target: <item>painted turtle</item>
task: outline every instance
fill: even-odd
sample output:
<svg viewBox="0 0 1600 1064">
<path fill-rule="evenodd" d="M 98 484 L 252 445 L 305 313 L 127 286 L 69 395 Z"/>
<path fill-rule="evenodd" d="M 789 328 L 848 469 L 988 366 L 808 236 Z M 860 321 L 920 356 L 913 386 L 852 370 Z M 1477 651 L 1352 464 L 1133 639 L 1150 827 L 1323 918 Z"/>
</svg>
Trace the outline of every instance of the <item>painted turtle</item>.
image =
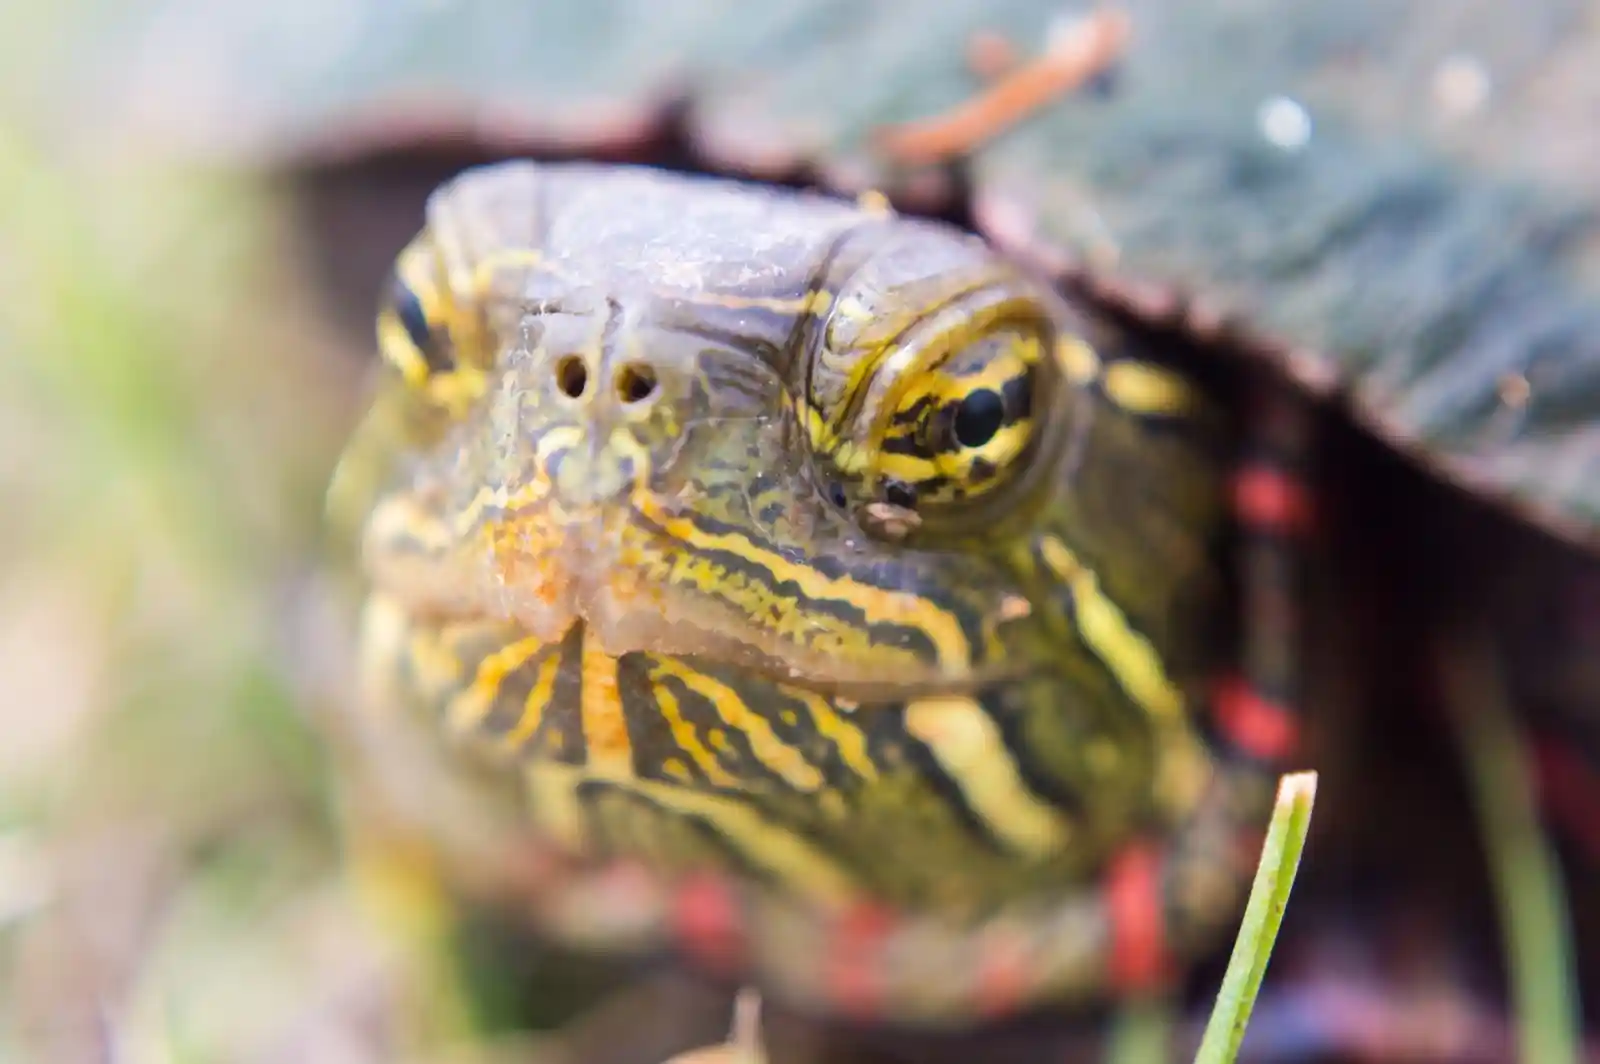
<svg viewBox="0 0 1600 1064">
<path fill-rule="evenodd" d="M 1315 738 L 1307 757 L 1341 805 L 1312 859 L 1335 869 L 1311 895 L 1333 912 L 1353 896 L 1448 898 L 1473 844 L 1460 787 L 1441 757 L 1433 714 L 1461 660 L 1493 660 L 1539 752 L 1551 815 L 1570 824 L 1574 890 L 1593 889 L 1594 751 L 1600 747 L 1600 429 L 1600 319 L 1594 133 L 1582 120 L 1600 101 L 1600 34 L 1580 4 L 1432 6 L 1391 0 L 1322 8 L 1250 3 L 1203 9 L 1152 0 L 1062 23 L 1054 4 L 992 4 L 591 5 L 275 6 L 169 4 L 142 29 L 141 65 L 118 90 L 131 113 L 236 159 L 242 151 L 289 174 L 312 223 L 316 285 L 348 317 L 368 320 L 393 256 L 404 251 L 381 330 L 398 370 L 441 406 L 405 410 L 417 472 L 460 509 L 464 474 L 511 491 L 509 455 L 485 442 L 505 429 L 506 366 L 488 353 L 521 329 L 516 307 L 563 308 L 583 290 L 588 321 L 633 322 L 607 271 L 626 263 L 691 331 L 736 351 L 829 330 L 781 299 L 873 307 L 889 321 L 918 307 L 895 288 L 912 272 L 969 254 L 956 235 L 905 220 L 915 214 L 976 232 L 996 251 L 972 251 L 1046 326 L 1030 350 L 1026 329 L 962 334 L 983 356 L 952 346 L 904 447 L 918 463 L 1039 419 L 1050 455 L 1064 397 L 1097 396 L 1096 424 L 1126 415 L 1133 467 L 1083 466 L 1118 488 L 1171 474 L 1200 496 L 1159 517 L 1130 489 L 1124 540 L 1099 549 L 1167 560 L 1215 517 L 1224 490 L 1217 465 L 1167 454 L 1197 426 L 1164 422 L 1165 401 L 1204 394 L 1269 466 L 1298 461 L 1294 425 L 1310 430 L 1306 496 L 1275 472 L 1237 480 L 1236 509 L 1253 521 L 1227 556 L 1251 698 L 1234 689 L 1211 735 L 1225 748 L 1266 751 L 1302 685 Z M 848 510 L 893 561 L 880 592 L 947 585 L 912 571 L 947 490 L 973 493 L 974 470 L 1004 483 L 1005 462 L 972 457 L 935 474 L 885 474 L 887 429 L 856 439 L 837 418 L 875 395 L 842 354 L 839 382 L 788 408 L 728 365 L 719 386 L 778 405 L 744 421 L 791 425 L 779 444 L 730 426 L 715 447 L 742 447 L 751 464 L 690 483 L 707 507 L 656 518 L 696 522 L 679 563 L 711 558 L 714 516 L 724 555 L 698 579 L 746 589 L 734 614 L 677 644 L 649 625 L 635 651 L 672 647 L 639 683 L 674 694 L 683 721 L 716 711 L 723 729 L 685 723 L 682 789 L 614 800 L 689 808 L 719 772 L 822 773 L 801 751 L 875 694 L 845 684 L 889 671 L 891 649 L 947 666 L 926 635 L 849 640 L 892 617 L 864 605 L 833 635 L 845 666 L 820 677 L 780 639 L 758 664 L 796 669 L 797 691 L 749 698 L 722 642 L 766 586 L 775 623 L 791 621 L 808 580 L 869 580 L 815 537 Z M 982 801 L 1079 803 L 1100 843 L 1066 855 L 1054 881 L 1108 883 L 1112 846 L 1160 805 L 1105 797 L 1124 776 L 1087 786 L 1087 761 L 1060 777 L 1031 763 L 1095 745 L 1029 737 L 1020 717 L 970 699 L 959 740 L 900 736 L 922 763 L 900 817 L 830 836 L 824 850 L 852 843 L 890 909 L 1009 901 L 938 817 L 966 817 L 987 846 L 1055 836 L 1007 822 L 1019 838 L 995 838 Z M 765 956 L 767 974 L 812 1004 L 831 992 L 919 1022 L 1044 990 L 1040 972 L 1115 925 L 1097 917 L 1014 965 L 996 959 L 1039 938 L 1031 917 L 994 952 L 941 954 L 874 907 L 850 909 L 837 971 L 810 923 L 762 922 L 789 935 Z M 1065 627 L 1000 561 L 1011 528 L 997 512 L 991 540 L 964 529 L 976 613 L 1086 641 L 1094 601 L 1117 609 L 1120 677 L 1194 671 L 1220 651 L 1181 632 L 1216 609 L 1163 564 L 1135 563 L 1121 582 L 1076 549 L 1032 563 L 1076 604 Z M 423 197 L 466 164 L 513 156 L 633 163 L 851 193 L 880 189 L 903 215 L 599 171 L 483 170 L 440 192 L 417 245 Z M 627 683 L 594 647 L 553 645 L 511 663 L 502 631 L 480 657 L 532 684 Z M 1304 587 L 1305 683 L 1285 663 L 1284 529 L 1315 527 L 1318 544 Z M 711 953 L 737 938 L 723 880 L 694 878 L 673 904 Z M 760 503 L 815 506 L 770 550 L 789 578 L 739 552 Z M 717 822 L 708 812 L 651 828 L 619 852 L 710 853 L 683 824 Z M 213 91 L 151 74 L 201 40 Z M 717 395 L 659 405 L 698 455 L 686 418 L 730 417 Z M 580 579 L 644 572 L 645 555 L 595 571 L 595 524 L 585 553 L 561 555 Z M 832 239 L 882 289 L 814 265 Z M 262 47 L 302 15 L 324 48 Z M 963 379 L 993 376 L 992 402 L 967 412 Z M 537 535 L 516 525 L 520 553 L 501 551 L 500 588 L 523 587 L 506 569 Z M 625 387 L 607 364 L 579 362 L 594 388 Z M 884 230 L 882 278 L 856 227 Z M 1178 617 L 1139 665 L 1128 647 Z M 621 897 L 662 898 L 613 867 Z M 1126 363 L 1136 384 L 1119 397 L 1106 374 Z M 696 672 L 675 654 L 707 651 L 717 668 Z M 825 457 L 822 474 L 799 474 L 800 451 Z M 1093 358 L 1062 352 L 1060 336 L 1083 338 Z M 1030 381 L 1024 404 L 1006 398 L 1005 379 Z M 674 369 L 661 365 L 652 388 L 672 395 Z M 579 684 L 572 745 L 586 746 Z M 1281 424 L 1255 412 L 1287 408 L 1307 415 Z M 419 539 L 418 513 L 388 528 Z M 926 861 L 904 857 L 909 839 L 930 844 Z M 1200 893 L 1169 893 L 1174 918 Z M 926 697 L 968 698 L 962 683 Z"/>
</svg>

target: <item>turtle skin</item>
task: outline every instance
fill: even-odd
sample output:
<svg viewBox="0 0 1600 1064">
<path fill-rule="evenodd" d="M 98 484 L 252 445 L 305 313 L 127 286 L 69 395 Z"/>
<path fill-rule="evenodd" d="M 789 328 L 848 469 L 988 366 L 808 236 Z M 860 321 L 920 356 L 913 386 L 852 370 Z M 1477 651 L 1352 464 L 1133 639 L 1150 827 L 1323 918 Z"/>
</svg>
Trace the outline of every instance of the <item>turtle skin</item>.
<svg viewBox="0 0 1600 1064">
<path fill-rule="evenodd" d="M 425 721 L 466 766 L 525 788 L 528 843 L 548 860 L 530 891 L 549 933 L 597 946 L 678 944 L 699 961 L 805 1007 L 935 1026 L 1161 989 L 1236 916 L 1275 782 L 1297 750 L 1283 631 L 1264 642 L 1241 638 L 1240 604 L 1255 601 L 1231 570 L 1233 431 L 1204 390 L 1170 367 L 1160 347 L 1061 298 L 1046 281 L 969 234 L 887 208 L 640 168 L 512 162 L 465 172 L 430 198 L 426 228 L 401 252 L 377 330 L 388 368 L 363 437 L 408 426 L 361 505 L 367 673 L 375 712 Z M 1251 499 L 1286 488 L 1260 452 Z"/>
</svg>

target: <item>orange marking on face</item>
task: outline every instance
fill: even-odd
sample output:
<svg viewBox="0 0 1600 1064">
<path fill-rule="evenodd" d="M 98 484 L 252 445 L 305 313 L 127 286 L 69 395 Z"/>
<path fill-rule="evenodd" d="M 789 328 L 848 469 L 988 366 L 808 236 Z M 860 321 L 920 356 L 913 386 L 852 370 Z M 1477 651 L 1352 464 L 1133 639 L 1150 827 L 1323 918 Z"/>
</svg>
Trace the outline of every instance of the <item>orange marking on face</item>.
<svg viewBox="0 0 1600 1064">
<path fill-rule="evenodd" d="M 1213 692 L 1212 705 L 1215 724 L 1227 740 L 1246 753 L 1260 761 L 1277 762 L 1285 760 L 1293 754 L 1298 744 L 1298 728 L 1294 715 L 1288 708 L 1267 699 L 1241 678 L 1229 677 L 1219 682 Z"/>
<path fill-rule="evenodd" d="M 604 652 L 590 630 L 585 629 L 581 657 L 581 683 L 580 712 L 589 768 L 603 773 L 632 775 L 632 749 L 623 712 L 618 680 L 618 661 Z"/>
<path fill-rule="evenodd" d="M 481 533 L 487 542 L 487 551 L 493 560 L 494 572 L 503 585 L 516 588 L 520 594 L 530 595 L 546 606 L 571 597 L 571 581 L 567 571 L 553 563 L 560 540 L 544 532 L 540 521 L 517 520 L 488 525 Z"/>
</svg>

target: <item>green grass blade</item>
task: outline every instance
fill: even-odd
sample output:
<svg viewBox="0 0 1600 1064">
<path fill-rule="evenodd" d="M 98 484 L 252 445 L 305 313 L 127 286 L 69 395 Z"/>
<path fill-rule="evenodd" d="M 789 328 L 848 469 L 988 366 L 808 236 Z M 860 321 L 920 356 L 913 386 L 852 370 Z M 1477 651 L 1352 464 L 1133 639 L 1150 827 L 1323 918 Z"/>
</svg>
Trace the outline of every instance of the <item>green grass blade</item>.
<svg viewBox="0 0 1600 1064">
<path fill-rule="evenodd" d="M 1283 918 L 1306 839 L 1315 796 L 1317 777 L 1314 771 L 1283 776 L 1255 878 L 1235 946 L 1196 1059 L 1197 1064 L 1231 1064 L 1236 1058 Z"/>
<path fill-rule="evenodd" d="M 1478 639 L 1449 646 L 1441 667 L 1471 790 L 1484 836 L 1491 875 L 1498 900 L 1519 1040 L 1519 1059 L 1526 1064 L 1575 1064 L 1579 1059 L 1579 1026 L 1567 902 L 1555 856 L 1540 825 L 1528 768 L 1529 756 L 1509 712 L 1503 683 L 1494 666 L 1495 656 L 1486 640 Z"/>
<path fill-rule="evenodd" d="M 1171 1059 L 1174 1024 L 1174 1004 L 1167 996 L 1136 999 L 1122 1006 L 1118 1011 L 1106 1059 L 1109 1064 L 1157 1064 Z"/>
</svg>

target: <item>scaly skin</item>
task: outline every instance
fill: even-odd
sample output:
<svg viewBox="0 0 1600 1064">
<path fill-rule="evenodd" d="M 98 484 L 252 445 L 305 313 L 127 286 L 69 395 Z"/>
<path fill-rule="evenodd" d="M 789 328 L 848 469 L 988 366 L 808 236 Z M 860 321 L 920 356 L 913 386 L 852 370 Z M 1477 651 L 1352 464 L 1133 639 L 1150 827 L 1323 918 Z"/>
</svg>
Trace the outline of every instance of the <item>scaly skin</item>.
<svg viewBox="0 0 1600 1064">
<path fill-rule="evenodd" d="M 638 170 L 514 163 L 469 172 L 434 194 L 423 233 L 401 255 L 378 335 L 391 369 L 378 409 L 399 413 L 407 434 L 365 509 L 363 557 L 372 588 L 366 638 L 372 686 L 434 713 L 454 745 L 525 781 L 533 830 L 568 859 L 546 871 L 554 933 L 604 943 L 609 923 L 667 936 L 783 994 L 856 1014 L 940 1022 L 1149 986 L 1233 916 L 1266 799 L 1292 739 L 1277 704 L 1235 684 L 1218 718 L 1202 723 L 1205 691 L 1236 655 L 1221 543 L 1230 518 L 1219 417 L 1182 377 L 965 233 L 861 205 Z M 640 918 L 579 904 L 621 869 L 644 870 Z"/>
</svg>

